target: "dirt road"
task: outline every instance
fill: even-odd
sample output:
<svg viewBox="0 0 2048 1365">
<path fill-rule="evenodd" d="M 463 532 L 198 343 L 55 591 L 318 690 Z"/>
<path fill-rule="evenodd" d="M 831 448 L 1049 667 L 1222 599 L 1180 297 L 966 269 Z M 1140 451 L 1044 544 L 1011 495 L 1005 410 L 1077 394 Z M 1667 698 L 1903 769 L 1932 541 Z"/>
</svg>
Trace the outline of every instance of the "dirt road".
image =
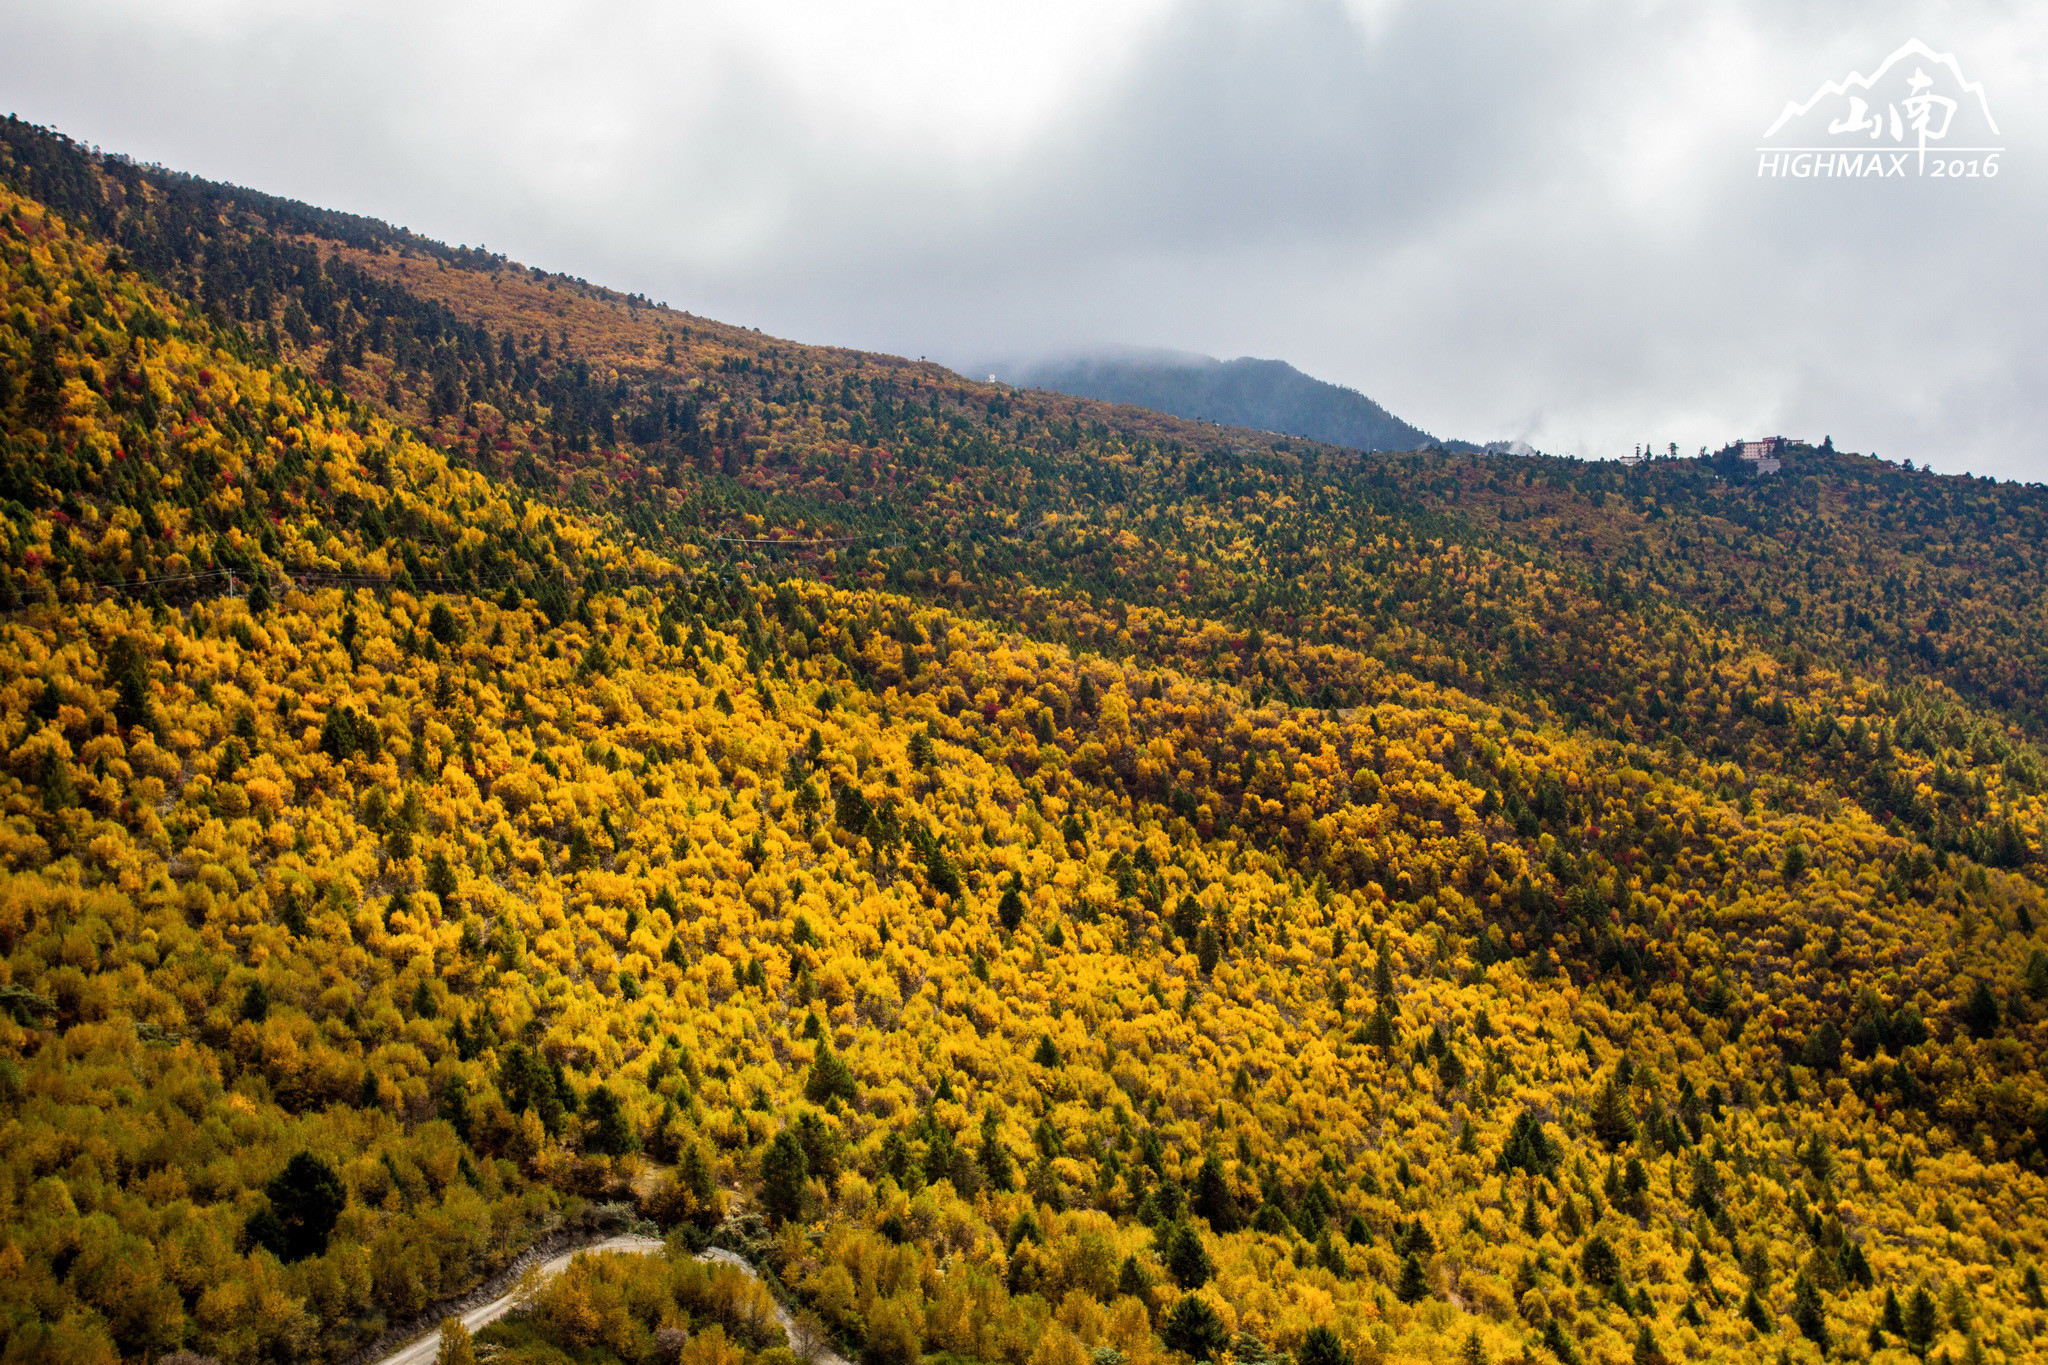
<svg viewBox="0 0 2048 1365">
<path fill-rule="evenodd" d="M 660 1240 L 636 1236 L 621 1236 L 567 1252 L 539 1264 L 540 1277 L 549 1279 L 565 1270 L 576 1256 L 593 1253 L 614 1252 L 649 1254 L 661 1251 L 665 1244 Z M 375 1365 L 433 1365 L 439 1349 L 438 1327 L 379 1360 Z M 516 1286 L 504 1295 L 459 1315 L 472 1334 L 510 1312 L 517 1305 L 518 1293 Z M 738 1255 L 722 1249 L 711 1249 L 699 1254 L 698 1259 L 736 1266 L 751 1276 L 757 1274 L 753 1267 Z M 811 1365 L 849 1365 L 843 1358 L 828 1349 L 820 1349 L 811 1361 Z M 797 1337 L 791 1317 L 778 1301 L 775 1308 L 777 1320 L 793 1342 Z"/>
<path fill-rule="evenodd" d="M 659 1252 L 665 1247 L 661 1240 L 636 1236 L 619 1236 L 594 1245 L 567 1252 L 541 1263 L 538 1270 L 543 1278 L 551 1278 L 567 1268 L 576 1256 L 594 1252 L 611 1251 L 644 1254 Z M 384 1358 L 376 1365 L 433 1365 L 439 1349 L 439 1337 L 437 1328 Z M 516 1286 L 504 1295 L 459 1315 L 465 1325 L 473 1333 L 508 1313 L 517 1304 L 518 1294 Z"/>
</svg>

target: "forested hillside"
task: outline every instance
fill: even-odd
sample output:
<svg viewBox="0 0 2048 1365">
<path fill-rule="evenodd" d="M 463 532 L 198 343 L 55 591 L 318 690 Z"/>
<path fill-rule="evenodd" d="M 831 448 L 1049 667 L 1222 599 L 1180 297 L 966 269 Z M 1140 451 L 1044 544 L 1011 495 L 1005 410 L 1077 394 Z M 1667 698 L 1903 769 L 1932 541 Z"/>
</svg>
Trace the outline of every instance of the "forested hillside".
<svg viewBox="0 0 2048 1365">
<path fill-rule="evenodd" d="M 1906 472 L 1829 451 L 1762 482 L 1689 460 L 1625 470 L 1470 455 L 1371 456 L 985 385 L 888 357 L 797 346 L 369 223 L 116 161 L 14 122 L 0 134 L 0 1000 L 0 1360 L 341 1360 L 552 1234 L 635 1219 L 667 1231 L 678 1257 L 581 1266 L 484 1339 L 505 1360 L 790 1365 L 757 1295 L 680 1257 L 713 1238 L 758 1264 L 841 1349 L 878 1365 L 1431 1360 L 2030 1359 L 2044 1323 L 2048 1118 L 2039 536 L 2042 490 Z"/>
</svg>

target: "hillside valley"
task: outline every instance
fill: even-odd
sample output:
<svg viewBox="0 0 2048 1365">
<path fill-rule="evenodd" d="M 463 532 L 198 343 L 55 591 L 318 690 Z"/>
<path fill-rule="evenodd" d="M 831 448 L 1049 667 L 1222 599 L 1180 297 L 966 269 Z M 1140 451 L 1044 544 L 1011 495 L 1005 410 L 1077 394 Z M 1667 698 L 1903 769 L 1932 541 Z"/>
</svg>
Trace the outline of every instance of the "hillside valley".
<svg viewBox="0 0 2048 1365">
<path fill-rule="evenodd" d="M 874 1365 L 1775 1360 L 2029 1360 L 2048 1323 L 2048 988 L 2043 535 L 2048 489 L 1911 471 L 1829 447 L 1759 479 L 1724 459 L 1615 466 L 1439 448 L 1383 453 L 965 378 L 932 364 L 784 341 L 379 223 L 129 162 L 11 119 L 0 131 L 0 1361 L 346 1361 L 538 1246 L 632 1229 L 667 1237 L 667 1255 L 586 1258 L 468 1346 L 503 1365 L 786 1365 L 825 1346 Z M 763 1274 L 696 1262 L 714 1244 Z"/>
</svg>

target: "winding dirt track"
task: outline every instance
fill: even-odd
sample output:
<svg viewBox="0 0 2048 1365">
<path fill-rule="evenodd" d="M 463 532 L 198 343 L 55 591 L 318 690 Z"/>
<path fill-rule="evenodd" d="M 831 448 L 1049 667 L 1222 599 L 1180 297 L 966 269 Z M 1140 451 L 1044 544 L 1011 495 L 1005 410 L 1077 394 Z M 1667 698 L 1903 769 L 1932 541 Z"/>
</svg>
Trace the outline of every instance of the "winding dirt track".
<svg viewBox="0 0 2048 1365">
<path fill-rule="evenodd" d="M 665 1244 L 657 1239 L 627 1235 L 568 1251 L 539 1264 L 539 1275 L 544 1279 L 560 1274 L 579 1255 L 608 1252 L 650 1254 L 662 1251 Z M 432 1365 L 439 1350 L 438 1327 L 379 1360 L 375 1365 Z M 472 1333 L 508 1314 L 519 1301 L 516 1287 L 496 1299 L 461 1314 L 461 1320 Z M 757 1275 L 753 1267 L 734 1253 L 720 1249 L 711 1249 L 699 1254 L 698 1259 L 736 1266 L 750 1275 Z M 849 1365 L 843 1358 L 827 1349 L 817 1352 L 810 1365 Z M 779 1323 L 793 1340 L 795 1335 L 791 1318 L 778 1300 L 774 1309 Z"/>
<path fill-rule="evenodd" d="M 620 1252 L 647 1254 L 661 1251 L 665 1243 L 656 1239 L 634 1236 L 618 1236 L 593 1245 L 566 1252 L 541 1263 L 538 1270 L 542 1278 L 551 1278 L 567 1268 L 576 1256 L 594 1252 Z M 383 1358 L 376 1365 L 432 1365 L 439 1351 L 438 1327 Z M 460 1315 L 462 1322 L 473 1333 L 508 1313 L 518 1301 L 518 1292 L 515 1286 L 504 1295 Z"/>
</svg>

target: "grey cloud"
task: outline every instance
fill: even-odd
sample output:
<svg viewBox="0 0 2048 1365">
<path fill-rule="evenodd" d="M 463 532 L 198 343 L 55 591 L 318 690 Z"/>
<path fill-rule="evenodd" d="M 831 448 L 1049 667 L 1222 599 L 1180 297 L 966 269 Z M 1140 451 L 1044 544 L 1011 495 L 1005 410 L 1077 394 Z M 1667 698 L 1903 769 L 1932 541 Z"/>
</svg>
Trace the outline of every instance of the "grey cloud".
<svg viewBox="0 0 2048 1365">
<path fill-rule="evenodd" d="M 876 7 L 876 37 L 833 68 L 784 62 L 776 44 L 737 37 L 725 11 L 694 5 L 246 9 L 238 20 L 104 0 L 60 8 L 0 0 L 0 103 L 93 140 L 198 172 L 403 222 L 790 336 L 960 359 L 1125 343 L 1276 357 L 1359 389 L 1428 430 L 1610 456 L 1643 439 L 1687 447 L 1777 429 L 1953 468 L 2041 478 L 2048 389 L 2037 320 L 2048 300 L 2030 258 L 2044 203 L 2037 83 L 2048 20 L 1993 5 L 1952 7 L 1930 31 L 1920 8 L 1750 4 L 1386 4 L 1366 23 L 1340 3 L 1171 3 L 1090 60 L 1095 76 L 1014 136 L 956 137 L 969 111 L 939 104 L 908 124 L 870 117 L 833 87 L 889 56 L 914 19 Z M 1997 181 L 1827 184 L 1758 181 L 1748 150 L 1784 102 L 1918 34 L 1986 80 L 2014 153 Z M 944 59 L 999 74 L 1003 54 L 964 46 Z"/>
</svg>

